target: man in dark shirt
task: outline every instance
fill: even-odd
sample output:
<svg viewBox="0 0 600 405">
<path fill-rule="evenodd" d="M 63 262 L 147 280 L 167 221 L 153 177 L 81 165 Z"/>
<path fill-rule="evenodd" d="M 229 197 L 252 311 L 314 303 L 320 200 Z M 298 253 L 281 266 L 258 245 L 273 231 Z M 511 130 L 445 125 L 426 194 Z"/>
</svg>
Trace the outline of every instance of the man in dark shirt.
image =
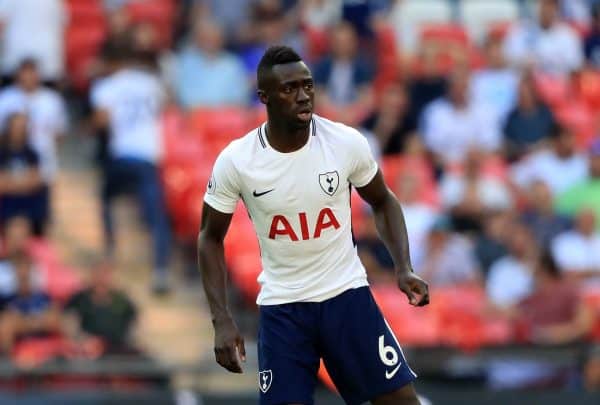
<svg viewBox="0 0 600 405">
<path fill-rule="evenodd" d="M 66 312 L 74 315 L 76 327 L 70 329 L 75 338 L 80 338 L 82 334 L 101 339 L 105 347 L 105 353 L 136 353 L 129 342 L 131 331 L 136 319 L 137 311 L 135 305 L 126 295 L 115 286 L 112 266 L 107 263 L 102 263 L 95 266 L 92 272 L 89 286 L 72 297 L 66 307 Z"/>
</svg>

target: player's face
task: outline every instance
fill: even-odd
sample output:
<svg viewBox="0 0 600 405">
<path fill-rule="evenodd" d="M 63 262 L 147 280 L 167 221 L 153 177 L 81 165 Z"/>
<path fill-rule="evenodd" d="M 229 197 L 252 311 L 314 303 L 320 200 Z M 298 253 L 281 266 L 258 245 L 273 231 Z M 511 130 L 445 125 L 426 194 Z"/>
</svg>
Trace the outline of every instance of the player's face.
<svg viewBox="0 0 600 405">
<path fill-rule="evenodd" d="M 269 112 L 289 123 L 291 127 L 298 128 L 305 128 L 309 126 L 311 121 L 314 103 L 314 84 L 311 72 L 303 62 L 297 62 L 285 64 L 277 65 L 273 67 L 273 78 L 272 85 L 268 92 L 268 102 Z"/>
</svg>

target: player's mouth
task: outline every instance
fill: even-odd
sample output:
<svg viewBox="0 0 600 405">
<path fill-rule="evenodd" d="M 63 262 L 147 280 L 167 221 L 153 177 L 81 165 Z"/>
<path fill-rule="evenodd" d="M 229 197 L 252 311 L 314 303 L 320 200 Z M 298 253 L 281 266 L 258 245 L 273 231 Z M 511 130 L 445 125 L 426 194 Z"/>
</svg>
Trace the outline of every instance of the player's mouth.
<svg viewBox="0 0 600 405">
<path fill-rule="evenodd" d="M 298 118 L 303 121 L 310 121 L 310 120 L 312 117 L 312 109 L 307 107 L 307 108 L 300 109 L 297 115 Z"/>
</svg>

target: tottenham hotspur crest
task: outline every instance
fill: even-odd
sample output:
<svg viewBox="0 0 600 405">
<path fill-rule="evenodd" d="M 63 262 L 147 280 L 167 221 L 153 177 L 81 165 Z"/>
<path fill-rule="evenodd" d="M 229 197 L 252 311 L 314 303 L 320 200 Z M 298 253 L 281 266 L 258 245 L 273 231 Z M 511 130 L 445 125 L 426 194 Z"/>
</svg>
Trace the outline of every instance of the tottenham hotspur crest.
<svg viewBox="0 0 600 405">
<path fill-rule="evenodd" d="M 268 391 L 272 383 L 273 377 L 272 370 L 267 370 L 263 371 L 259 371 L 259 387 L 262 392 L 265 393 Z"/>
<path fill-rule="evenodd" d="M 339 175 L 337 171 L 332 171 L 320 174 L 319 175 L 319 183 L 324 192 L 331 196 L 336 192 L 339 185 Z"/>
</svg>

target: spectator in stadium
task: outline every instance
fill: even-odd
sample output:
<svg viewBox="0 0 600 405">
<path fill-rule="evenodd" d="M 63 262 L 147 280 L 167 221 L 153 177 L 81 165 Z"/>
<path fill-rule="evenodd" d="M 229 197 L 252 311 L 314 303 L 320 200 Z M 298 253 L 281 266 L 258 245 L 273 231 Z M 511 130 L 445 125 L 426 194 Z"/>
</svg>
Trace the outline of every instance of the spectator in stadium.
<svg viewBox="0 0 600 405">
<path fill-rule="evenodd" d="M 510 236 L 510 227 L 512 219 L 512 213 L 509 211 L 503 211 L 499 212 L 492 212 L 485 216 L 482 221 L 482 232 L 477 233 L 475 239 L 475 252 L 480 268 L 487 277 L 489 270 L 493 263 L 504 256 L 508 253 L 507 248 L 508 240 Z"/>
<path fill-rule="evenodd" d="M 210 20 L 215 22 L 224 29 L 224 35 L 227 44 L 234 48 L 238 43 L 247 23 L 251 17 L 253 2 L 246 0 L 232 0 L 225 2 L 221 0 L 192 0 L 193 4 L 192 10 L 187 16 L 189 21 L 188 25 L 193 28 L 199 20 Z"/>
<path fill-rule="evenodd" d="M 447 286 L 465 284 L 479 283 L 481 279 L 481 274 L 479 269 L 471 242 L 465 237 L 452 231 L 452 224 L 449 218 L 443 217 L 438 219 L 432 227 L 426 242 L 426 249 L 422 263 L 419 268 L 415 266 L 416 271 L 423 277 L 427 279 L 432 286 Z"/>
<path fill-rule="evenodd" d="M 484 107 L 476 104 L 469 98 L 469 89 L 470 73 L 463 69 L 458 69 L 452 74 L 446 96 L 435 101 L 428 105 L 423 113 L 422 134 L 427 148 L 434 154 L 436 162 L 443 167 L 449 164 L 463 162 L 469 150 L 475 148 L 489 152 L 498 151 L 501 141 L 499 128 Z"/>
<path fill-rule="evenodd" d="M 212 21 L 199 21 L 194 30 L 194 42 L 180 52 L 176 59 L 174 72 L 175 76 L 173 86 L 178 101 L 184 108 L 209 107 L 214 107 L 232 105 L 246 105 L 249 101 L 249 89 L 243 65 L 237 55 L 228 52 L 223 48 L 224 41 L 222 28 Z"/>
<path fill-rule="evenodd" d="M 481 229 L 481 222 L 485 214 L 491 211 L 499 211 L 509 209 L 513 206 L 512 197 L 506 185 L 498 178 L 485 174 L 483 167 L 486 157 L 482 151 L 474 149 L 467 152 L 464 162 L 462 171 L 453 172 L 449 171 L 445 173 L 440 182 L 440 197 L 443 207 L 449 212 L 456 231 L 462 232 Z"/>
<path fill-rule="evenodd" d="M 368 279 L 370 284 L 389 284 L 394 282 L 394 265 L 392 259 L 383 242 L 379 239 L 372 214 L 369 212 L 366 216 L 363 226 L 356 242 L 359 256 L 366 270 Z"/>
<path fill-rule="evenodd" d="M 576 32 L 565 23 L 560 20 L 558 0 L 540 0 L 537 21 L 525 21 L 512 27 L 505 38 L 504 51 L 507 59 L 511 65 L 520 68 L 531 68 L 551 74 L 566 75 L 580 68 L 583 62 L 582 44 Z"/>
<path fill-rule="evenodd" d="M 581 299 L 577 285 L 564 280 L 551 255 L 547 252 L 542 254 L 533 274 L 532 290 L 509 310 L 509 315 L 515 322 L 520 335 L 531 343 L 541 345 L 561 345 L 580 341 L 590 332 L 594 318 Z M 570 367 L 561 366 L 544 359 L 513 358 L 496 360 L 489 363 L 489 384 L 497 388 L 513 388 L 563 386 L 568 382 L 571 374 Z"/>
<path fill-rule="evenodd" d="M 342 0 L 302 0 L 299 2 L 300 6 L 300 18 L 302 25 L 320 31 L 328 29 L 338 23 L 342 16 Z"/>
<path fill-rule="evenodd" d="M 11 114 L 18 113 L 27 114 L 30 128 L 30 145 L 39 155 L 42 174 L 47 183 L 51 184 L 55 177 L 58 170 L 58 156 L 56 148 L 58 139 L 65 135 L 67 128 L 68 118 L 64 101 L 58 92 L 43 85 L 41 80 L 37 62 L 32 59 L 26 59 L 19 65 L 16 77 L 16 83 L 0 92 L 0 125 L 4 125 Z"/>
<path fill-rule="evenodd" d="M 67 20 L 67 16 L 63 0 L 46 0 L 42 2 L 35 0 L 8 0 L 0 3 L 0 21 L 3 27 L 2 44 L 2 74 L 6 77 L 11 77 L 15 72 L 24 59 L 34 58 L 39 64 L 40 74 L 43 80 L 57 84 L 64 76 L 64 30 Z M 35 36 L 31 33 L 41 33 Z"/>
<path fill-rule="evenodd" d="M 9 352 L 18 339 L 28 336 L 37 336 L 60 331 L 60 312 L 58 307 L 47 294 L 40 290 L 36 281 L 35 269 L 32 258 L 26 253 L 21 253 L 13 256 L 11 260 L 15 273 L 17 289 L 16 294 L 8 299 L 4 313 L 0 316 L 0 343 L 5 352 Z"/>
<path fill-rule="evenodd" d="M 577 184 L 574 184 L 563 193 L 556 198 L 556 207 L 560 212 L 570 216 L 574 215 L 584 207 L 589 207 L 594 210 L 596 218 L 600 218 L 600 140 L 596 140 L 589 149 L 588 156 L 588 177 Z M 600 230 L 600 221 L 598 221 L 597 226 Z"/>
<path fill-rule="evenodd" d="M 317 102 L 325 111 L 329 109 L 339 112 L 339 118 L 359 122 L 367 116 L 372 110 L 374 101 L 372 85 L 373 74 L 372 67 L 359 54 L 359 44 L 357 34 L 352 25 L 343 21 L 332 30 L 331 39 L 331 55 L 317 63 L 314 69 L 314 80 L 318 88 L 316 94 L 320 96 Z"/>
<path fill-rule="evenodd" d="M 505 154 L 509 160 L 516 160 L 528 152 L 536 149 L 542 141 L 549 136 L 555 124 L 555 119 L 551 111 L 544 103 L 540 101 L 531 75 L 524 75 L 519 84 L 517 105 L 509 113 L 504 128 Z"/>
<path fill-rule="evenodd" d="M 95 83 L 91 93 L 91 103 L 94 109 L 94 122 L 97 128 L 106 128 L 109 132 L 109 157 L 103 171 L 102 200 L 102 217 L 104 229 L 106 251 L 110 258 L 114 255 L 115 242 L 111 203 L 116 196 L 125 192 L 134 193 L 139 202 L 144 218 L 149 226 L 152 239 L 152 253 L 154 257 L 153 290 L 158 295 L 169 291 L 167 269 L 170 258 L 170 246 L 171 242 L 170 229 L 158 169 L 162 151 L 161 146 L 160 118 L 165 98 L 165 94 L 162 84 L 156 76 L 137 61 L 131 59 L 131 54 L 115 54 L 115 73 Z"/>
<path fill-rule="evenodd" d="M 417 123 L 416 117 L 411 113 L 408 95 L 405 86 L 400 83 L 395 83 L 389 85 L 385 88 L 373 113 L 363 122 L 362 127 L 375 134 L 384 155 L 391 155 L 405 152 L 406 146 L 410 138 L 416 137 Z"/>
<path fill-rule="evenodd" d="M 483 105 L 487 108 L 499 127 L 503 126 L 508 115 L 516 103 L 519 78 L 518 73 L 508 67 L 504 58 L 502 51 L 502 41 L 498 36 L 490 35 L 486 40 L 484 47 L 486 60 L 486 66 L 482 69 L 474 72 L 471 78 L 470 88 L 471 98 L 474 104 Z"/>
<path fill-rule="evenodd" d="M 592 17 L 591 30 L 586 36 L 584 42 L 584 52 L 587 64 L 591 68 L 600 69 L 600 3 L 596 3 L 592 8 Z"/>
<path fill-rule="evenodd" d="M 530 331 L 530 339 L 533 343 L 542 344 L 561 344 L 570 343 L 579 340 L 589 332 L 593 323 L 593 316 L 582 301 L 580 295 L 580 291 L 577 284 L 564 279 L 563 274 L 557 265 L 550 252 L 544 252 L 534 273 L 534 290 L 517 305 L 515 317 L 521 322 L 527 325 Z"/>
<path fill-rule="evenodd" d="M 419 55 L 419 60 L 421 67 L 418 75 L 412 77 L 407 84 L 409 97 L 411 105 L 411 113 L 418 122 L 422 117 L 423 111 L 429 104 L 437 99 L 442 97 L 447 93 L 448 81 L 439 64 L 434 54 L 423 50 Z M 411 67 L 410 65 L 403 68 L 410 71 Z"/>
<path fill-rule="evenodd" d="M 34 228 L 37 234 L 42 234 L 46 225 L 49 215 L 49 207 L 47 187 L 42 177 L 38 154 L 28 145 L 27 119 L 25 115 L 16 113 L 8 117 L 5 132 L 0 138 L 0 228 L 11 218 L 17 216 L 25 216 L 34 224 Z"/>
<path fill-rule="evenodd" d="M 571 220 L 566 216 L 554 211 L 552 193 L 548 186 L 542 181 L 535 181 L 528 187 L 527 204 L 524 211 L 521 216 L 521 221 L 530 228 L 537 243 L 541 248 L 546 249 L 550 247 L 550 243 L 557 235 L 570 229 L 571 225 Z"/>
<path fill-rule="evenodd" d="M 533 272 L 537 265 L 538 255 L 538 250 L 530 230 L 518 221 L 510 226 L 510 236 L 507 242 L 508 254 L 494 262 L 490 268 L 486 283 L 486 290 L 488 299 L 491 305 L 498 310 L 503 311 L 509 310 L 530 294 L 533 289 Z"/>
<path fill-rule="evenodd" d="M 114 279 L 114 270 L 112 264 L 108 262 L 99 262 L 94 265 L 89 278 L 89 283 L 87 287 L 70 298 L 65 308 L 66 315 L 65 319 L 66 329 L 70 337 L 76 341 L 83 343 L 91 338 L 99 338 L 103 344 L 105 354 L 132 354 L 137 352 L 132 341 L 132 335 L 137 315 L 136 306 L 122 289 L 118 287 Z"/>
<path fill-rule="evenodd" d="M 589 284 L 594 284 L 598 285 L 600 281 L 600 233 L 595 229 L 596 225 L 596 219 L 594 211 L 590 209 L 582 209 L 575 219 L 575 229 L 559 234 L 552 242 L 552 253 L 561 270 L 571 278 L 582 280 Z"/>
<path fill-rule="evenodd" d="M 523 190 L 529 189 L 535 181 L 541 181 L 548 185 L 553 196 L 559 195 L 575 184 L 579 183 L 587 178 L 587 171 L 588 163 L 585 155 L 577 151 L 574 134 L 564 126 L 554 125 L 550 133 L 550 146 L 541 149 L 533 153 L 514 165 L 511 169 L 511 179 L 517 186 Z"/>
</svg>

